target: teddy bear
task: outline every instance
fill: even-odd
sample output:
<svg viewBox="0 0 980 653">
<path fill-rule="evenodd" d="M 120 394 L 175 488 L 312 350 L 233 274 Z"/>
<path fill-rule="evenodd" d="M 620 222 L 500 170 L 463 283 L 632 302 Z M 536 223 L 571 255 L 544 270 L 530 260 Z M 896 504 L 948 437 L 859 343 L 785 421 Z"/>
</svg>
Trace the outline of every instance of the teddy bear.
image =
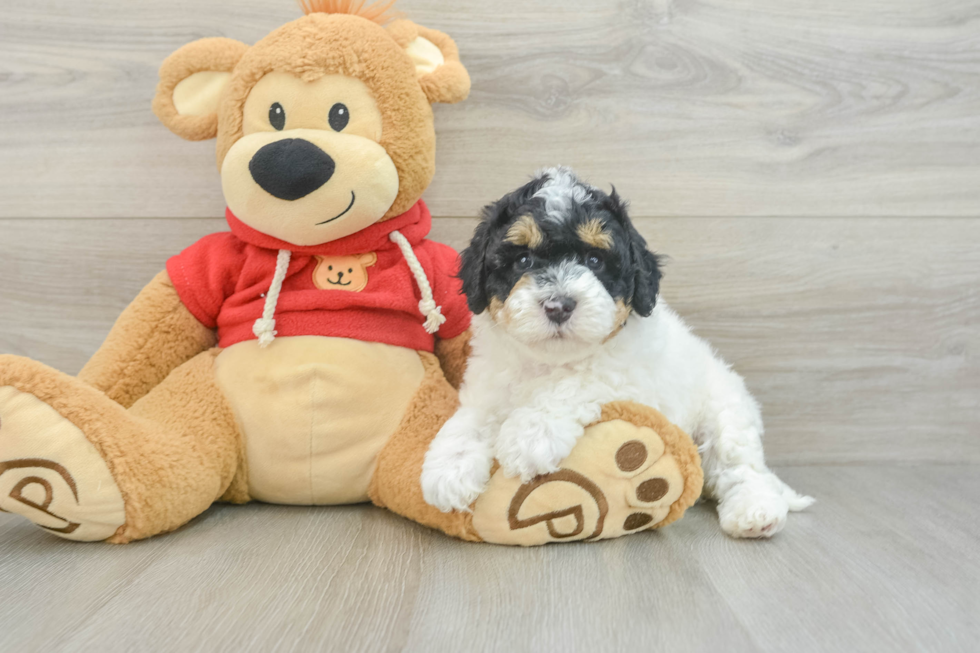
<svg viewBox="0 0 980 653">
<path fill-rule="evenodd" d="M 20 356 L 0 355 L 0 510 L 22 515 L 44 530 L 69 540 L 125 543 L 176 530 L 218 502 L 335 505 L 370 502 L 460 539 L 526 545 L 607 538 L 672 522 L 697 499 L 702 483 L 697 453 L 689 437 L 651 408 L 623 402 L 608 405 L 558 473 L 526 483 L 497 474 L 469 511 L 441 512 L 424 502 L 419 479 L 428 444 L 457 407 L 457 390 L 468 356 L 470 315 L 457 278 L 458 253 L 426 238 L 433 220 L 421 196 L 435 174 L 435 133 L 431 103 L 456 103 L 467 97 L 471 83 L 451 37 L 390 15 L 390 2 L 369 5 L 353 0 L 306 0 L 304 16 L 271 32 L 252 47 L 227 38 L 205 38 L 181 47 L 162 64 L 153 111 L 170 131 L 188 140 L 217 139 L 217 162 L 227 206 L 228 230 L 207 236 L 174 257 L 120 315 L 104 342 L 76 378 Z M 637 498 L 635 487 L 654 477 L 665 490 L 656 497 Z"/>
<path fill-rule="evenodd" d="M 314 272 L 313 282 L 318 289 L 329 289 L 344 290 L 352 292 L 360 292 L 366 287 L 368 280 L 368 273 L 367 268 L 374 265 L 377 261 L 377 253 L 372 252 L 353 256 L 317 257 L 319 262 Z"/>
</svg>

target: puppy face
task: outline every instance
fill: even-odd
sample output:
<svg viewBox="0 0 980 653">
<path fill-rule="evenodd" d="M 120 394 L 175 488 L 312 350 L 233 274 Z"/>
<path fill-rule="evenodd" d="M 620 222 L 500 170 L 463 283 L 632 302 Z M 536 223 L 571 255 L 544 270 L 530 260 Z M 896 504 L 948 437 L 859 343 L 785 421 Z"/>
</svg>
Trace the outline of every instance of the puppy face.
<svg viewBox="0 0 980 653">
<path fill-rule="evenodd" d="M 471 310 L 478 315 L 487 309 L 494 322 L 522 344 L 547 352 L 566 354 L 603 343 L 621 328 L 632 311 L 647 317 L 654 309 L 661 275 L 657 257 L 647 250 L 645 241 L 634 228 L 617 193 L 609 195 L 580 181 L 569 169 L 557 168 L 541 172 L 533 181 L 486 207 L 470 246 L 463 252 L 460 276 Z"/>
</svg>

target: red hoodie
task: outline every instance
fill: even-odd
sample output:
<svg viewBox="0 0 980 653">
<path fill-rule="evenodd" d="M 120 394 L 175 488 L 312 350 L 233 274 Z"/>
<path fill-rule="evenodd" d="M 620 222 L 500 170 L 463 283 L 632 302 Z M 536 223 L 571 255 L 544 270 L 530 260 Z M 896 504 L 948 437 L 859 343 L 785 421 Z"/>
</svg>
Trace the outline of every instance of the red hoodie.
<svg viewBox="0 0 980 653">
<path fill-rule="evenodd" d="M 224 348 L 254 338 L 253 325 L 262 315 L 266 295 L 272 283 L 279 249 L 293 252 L 274 314 L 277 337 L 312 335 L 350 338 L 433 352 L 434 336 L 426 332 L 419 306 L 421 292 L 400 249 L 388 237 L 396 229 L 409 241 L 432 287 L 433 297 L 446 319 L 435 335 L 446 340 L 467 330 L 471 318 L 457 275 L 458 255 L 451 247 L 424 239 L 431 229 L 431 215 L 421 199 L 408 212 L 338 240 L 316 246 L 298 247 L 254 230 L 240 221 L 228 210 L 225 215 L 232 231 L 209 235 L 167 261 L 167 270 L 182 302 L 201 323 L 218 331 L 219 345 Z"/>
</svg>

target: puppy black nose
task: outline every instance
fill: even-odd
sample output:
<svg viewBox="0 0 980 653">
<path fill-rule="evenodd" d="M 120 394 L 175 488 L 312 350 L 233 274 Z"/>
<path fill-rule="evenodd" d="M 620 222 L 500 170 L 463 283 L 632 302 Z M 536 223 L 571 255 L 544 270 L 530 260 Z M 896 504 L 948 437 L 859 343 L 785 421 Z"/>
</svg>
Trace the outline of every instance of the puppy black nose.
<svg viewBox="0 0 980 653">
<path fill-rule="evenodd" d="M 545 301 L 543 304 L 544 310 L 549 320 L 554 323 L 560 325 L 567 321 L 571 316 L 577 305 L 576 301 L 569 297 L 561 297 L 556 299 Z"/>
<path fill-rule="evenodd" d="M 276 198 L 289 201 L 301 199 L 323 186 L 333 176 L 336 166 L 334 160 L 320 148 L 306 140 L 298 139 L 284 139 L 267 145 L 258 150 L 250 162 L 249 167 L 253 180 L 264 190 Z"/>
</svg>

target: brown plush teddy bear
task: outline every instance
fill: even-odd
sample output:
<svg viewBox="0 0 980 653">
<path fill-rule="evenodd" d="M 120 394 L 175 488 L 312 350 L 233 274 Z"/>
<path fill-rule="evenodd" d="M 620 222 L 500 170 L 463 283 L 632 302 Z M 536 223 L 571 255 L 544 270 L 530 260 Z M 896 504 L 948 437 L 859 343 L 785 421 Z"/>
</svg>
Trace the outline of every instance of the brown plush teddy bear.
<svg viewBox="0 0 980 653">
<path fill-rule="evenodd" d="M 423 501 L 419 478 L 426 446 L 456 407 L 456 390 L 467 358 L 469 315 L 456 275 L 457 255 L 452 249 L 426 239 L 432 220 L 420 197 L 434 175 L 435 139 L 431 102 L 458 102 L 468 95 L 470 81 L 450 37 L 404 20 L 388 21 L 386 6 L 316 0 L 303 3 L 308 15 L 276 30 L 252 47 L 221 37 L 185 45 L 163 63 L 154 110 L 175 134 L 194 140 L 215 138 L 230 230 L 206 237 L 173 258 L 125 310 L 104 343 L 76 379 L 25 358 L 0 356 L 0 507 L 67 539 L 124 543 L 177 529 L 218 501 L 324 505 L 370 501 L 459 538 L 521 544 L 616 536 L 638 509 L 659 516 L 652 527 L 677 519 L 701 492 L 698 456 L 689 438 L 651 409 L 626 403 L 607 406 L 601 423 L 591 428 L 557 477 L 525 483 L 497 476 L 471 512 L 443 514 Z M 665 481 L 666 492 L 646 505 L 629 496 L 630 479 L 654 469 Z"/>
</svg>

